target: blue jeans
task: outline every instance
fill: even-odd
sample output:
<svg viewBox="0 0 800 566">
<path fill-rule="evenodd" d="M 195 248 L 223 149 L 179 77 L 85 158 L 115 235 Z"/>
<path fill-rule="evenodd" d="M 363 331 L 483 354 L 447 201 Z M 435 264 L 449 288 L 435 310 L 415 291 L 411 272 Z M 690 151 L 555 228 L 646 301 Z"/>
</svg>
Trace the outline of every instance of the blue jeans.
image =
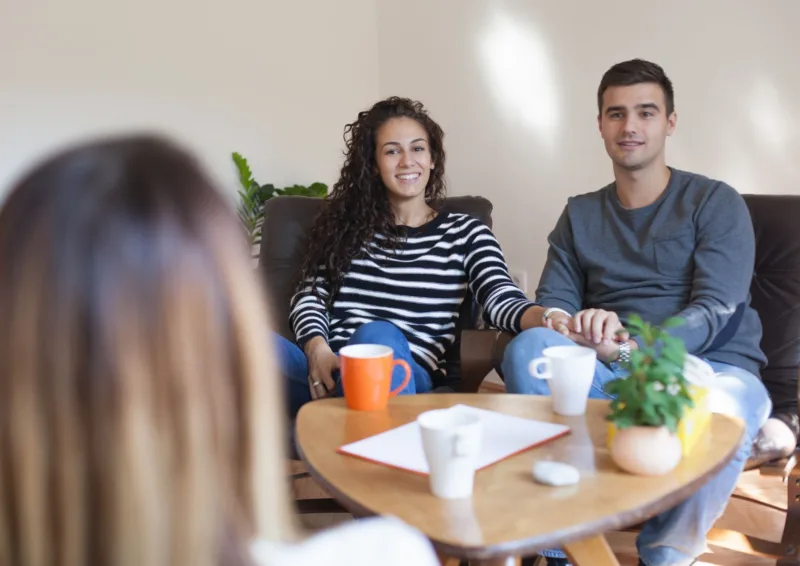
<svg viewBox="0 0 800 566">
<path fill-rule="evenodd" d="M 638 556 L 646 566 L 687 566 L 706 549 L 706 534 L 724 511 L 750 453 L 753 439 L 770 414 L 771 402 L 763 383 L 755 375 L 734 366 L 713 362 L 708 362 L 718 375 L 717 379 L 720 389 L 715 410 L 741 418 L 746 424 L 745 438 L 734 458 L 713 478 L 686 500 L 675 507 L 648 520 L 644 525 L 637 539 Z M 523 332 L 511 341 L 505 352 L 502 366 L 507 392 L 514 393 L 549 395 L 547 380 L 532 378 L 528 372 L 528 365 L 533 358 L 541 356 L 546 347 L 560 345 L 574 345 L 572 341 L 555 331 L 543 328 L 534 328 Z M 610 398 L 602 389 L 604 384 L 622 376 L 622 372 L 613 370 L 598 360 L 590 398 Z M 560 550 L 541 551 L 544 556 L 565 557 Z"/>
<path fill-rule="evenodd" d="M 426 393 L 432 389 L 432 380 L 428 372 L 413 359 L 408 341 L 400 329 L 388 321 L 376 321 L 362 325 L 348 340 L 347 345 L 362 344 L 378 344 L 388 346 L 393 349 L 395 359 L 402 359 L 408 363 L 412 371 L 412 378 L 400 394 Z M 274 341 L 281 371 L 288 384 L 290 415 L 294 420 L 301 406 L 311 400 L 308 378 L 309 372 L 307 357 L 298 345 L 274 333 Z M 400 385 L 405 377 L 405 370 L 401 367 L 394 367 L 391 389 Z M 337 384 L 331 395 L 343 396 L 338 369 L 333 376 Z"/>
</svg>

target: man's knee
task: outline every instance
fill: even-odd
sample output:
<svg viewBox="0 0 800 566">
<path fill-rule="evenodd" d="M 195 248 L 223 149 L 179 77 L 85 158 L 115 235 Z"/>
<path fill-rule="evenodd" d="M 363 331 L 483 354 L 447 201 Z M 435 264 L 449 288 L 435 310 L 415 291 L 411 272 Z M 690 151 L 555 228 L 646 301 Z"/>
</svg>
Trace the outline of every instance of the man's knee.
<svg viewBox="0 0 800 566">
<path fill-rule="evenodd" d="M 746 371 L 730 367 L 722 369 L 716 376 L 715 381 L 716 386 L 710 396 L 709 403 L 711 411 L 738 417 L 745 421 L 748 440 L 755 436 L 770 414 L 772 405 L 767 391 L 760 379 Z"/>
<path fill-rule="evenodd" d="M 537 327 L 523 331 L 509 342 L 504 353 L 504 365 L 506 361 L 517 362 L 525 360 L 525 364 L 536 357 L 539 357 L 545 348 L 556 343 L 562 343 L 565 338 L 557 332 L 548 328 Z"/>
<path fill-rule="evenodd" d="M 543 350 L 554 343 L 563 342 L 564 337 L 551 329 L 543 328 L 534 328 L 523 331 L 508 344 L 503 356 L 502 369 L 507 391 L 511 393 L 521 393 L 545 395 L 549 394 L 549 386 L 545 381 L 531 377 L 528 371 L 528 364 L 535 358 L 541 356 Z"/>
</svg>

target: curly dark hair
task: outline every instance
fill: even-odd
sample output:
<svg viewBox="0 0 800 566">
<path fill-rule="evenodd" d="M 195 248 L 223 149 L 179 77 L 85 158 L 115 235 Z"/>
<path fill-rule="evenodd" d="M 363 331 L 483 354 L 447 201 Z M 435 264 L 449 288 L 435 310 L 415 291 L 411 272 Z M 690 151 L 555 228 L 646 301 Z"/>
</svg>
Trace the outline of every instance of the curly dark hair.
<svg viewBox="0 0 800 566">
<path fill-rule="evenodd" d="M 401 242 L 401 232 L 395 223 L 395 217 L 377 166 L 376 147 L 378 129 L 390 119 L 404 117 L 416 120 L 426 130 L 432 161 L 436 166 L 431 170 L 424 196 L 428 205 L 435 210 L 439 209 L 447 191 L 444 177 L 445 154 L 443 143 L 444 133 L 441 127 L 429 116 L 421 103 L 407 98 L 391 97 L 374 104 L 369 110 L 361 111 L 355 121 L 344 127 L 345 157 L 339 179 L 325 199 L 309 233 L 297 285 L 299 290 L 309 277 L 312 282 L 312 293 L 317 291 L 316 279 L 323 270 L 331 292 L 325 303 L 331 306 L 353 259 L 362 254 L 364 246 L 378 232 L 386 237 L 385 247 L 396 250 Z"/>
</svg>

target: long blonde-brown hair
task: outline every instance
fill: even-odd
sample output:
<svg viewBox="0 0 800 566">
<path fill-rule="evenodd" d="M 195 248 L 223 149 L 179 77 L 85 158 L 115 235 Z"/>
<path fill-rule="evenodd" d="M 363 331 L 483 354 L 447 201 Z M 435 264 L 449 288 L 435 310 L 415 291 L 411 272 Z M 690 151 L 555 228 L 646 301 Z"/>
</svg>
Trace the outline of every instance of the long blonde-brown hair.
<svg viewBox="0 0 800 566">
<path fill-rule="evenodd" d="M 0 564 L 11 566 L 220 566 L 248 564 L 247 541 L 258 535 L 274 541 L 291 538 L 293 529 L 283 465 L 283 394 L 272 359 L 264 299 L 250 264 L 245 238 L 234 214 L 189 154 L 161 139 L 143 136 L 103 140 L 67 150 L 39 165 L 14 187 L 0 213 L 0 319 L 4 328 L 0 348 Z"/>
</svg>

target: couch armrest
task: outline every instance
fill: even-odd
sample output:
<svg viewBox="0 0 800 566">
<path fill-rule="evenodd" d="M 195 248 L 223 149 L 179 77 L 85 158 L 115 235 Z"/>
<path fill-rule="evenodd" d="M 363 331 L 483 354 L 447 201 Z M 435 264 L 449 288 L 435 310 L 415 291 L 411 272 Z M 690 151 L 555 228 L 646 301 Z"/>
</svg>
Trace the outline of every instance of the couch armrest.
<svg viewBox="0 0 800 566">
<path fill-rule="evenodd" d="M 504 376 L 501 367 L 506 347 L 515 336 L 514 334 L 507 332 L 500 332 L 498 335 L 492 357 L 493 364 L 493 368 L 498 374 L 504 381 Z"/>
<path fill-rule="evenodd" d="M 486 330 L 463 330 L 461 334 L 460 360 L 461 378 L 458 388 L 460 392 L 474 393 L 478 391 L 484 379 L 493 368 L 493 355 L 497 338 L 499 331 L 490 329 Z"/>
</svg>

